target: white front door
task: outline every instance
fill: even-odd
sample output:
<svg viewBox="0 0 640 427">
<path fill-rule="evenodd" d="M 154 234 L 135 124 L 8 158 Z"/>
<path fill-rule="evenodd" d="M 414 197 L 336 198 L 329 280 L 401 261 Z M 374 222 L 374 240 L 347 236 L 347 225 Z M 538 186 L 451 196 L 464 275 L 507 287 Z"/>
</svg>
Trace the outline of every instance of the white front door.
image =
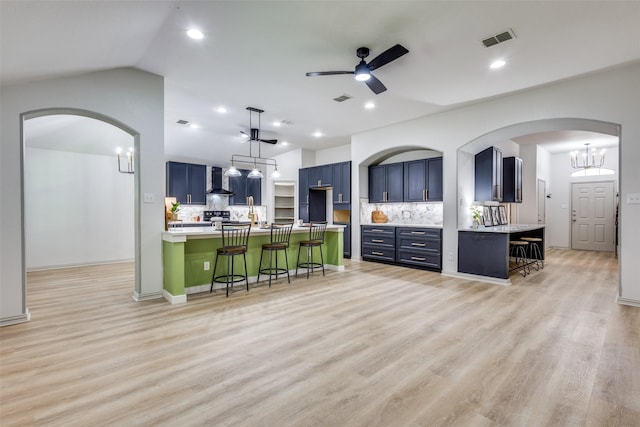
<svg viewBox="0 0 640 427">
<path fill-rule="evenodd" d="M 604 182 L 572 183 L 572 249 L 603 251 L 614 251 L 614 181 Z"/>
</svg>

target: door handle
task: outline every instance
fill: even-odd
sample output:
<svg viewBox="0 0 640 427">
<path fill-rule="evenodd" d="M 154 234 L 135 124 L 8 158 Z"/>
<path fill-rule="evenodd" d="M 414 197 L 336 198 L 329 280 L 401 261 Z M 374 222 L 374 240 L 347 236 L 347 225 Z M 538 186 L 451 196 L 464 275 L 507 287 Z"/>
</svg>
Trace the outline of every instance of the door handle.
<svg viewBox="0 0 640 427">
<path fill-rule="evenodd" d="M 374 243 L 384 243 L 384 240 L 378 239 L 372 239 L 371 241 Z"/>
<path fill-rule="evenodd" d="M 425 247 L 425 245 L 427 244 L 423 243 L 412 242 L 411 245 L 414 246 L 421 247 Z"/>
<path fill-rule="evenodd" d="M 383 256 L 384 254 L 385 253 L 374 251 L 370 252 L 373 254 L 371 255 Z"/>
<path fill-rule="evenodd" d="M 423 257 L 417 257 L 413 256 L 412 255 L 411 260 L 418 261 L 424 261 L 427 259 Z"/>
</svg>

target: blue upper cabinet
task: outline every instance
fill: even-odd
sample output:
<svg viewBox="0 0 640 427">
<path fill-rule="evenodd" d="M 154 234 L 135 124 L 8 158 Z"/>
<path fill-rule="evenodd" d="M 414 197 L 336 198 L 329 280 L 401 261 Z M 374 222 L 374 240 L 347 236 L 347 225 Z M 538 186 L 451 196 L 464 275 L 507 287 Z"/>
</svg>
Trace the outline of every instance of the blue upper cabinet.
<svg viewBox="0 0 640 427">
<path fill-rule="evenodd" d="M 503 160 L 502 180 L 503 186 L 503 194 L 502 201 L 512 203 L 522 203 L 522 159 L 515 157 L 505 157 Z"/>
<path fill-rule="evenodd" d="M 166 196 L 171 197 L 175 197 L 178 202 L 185 204 L 206 205 L 206 166 L 202 165 L 177 162 L 166 162 Z"/>
<path fill-rule="evenodd" d="M 343 203 L 350 204 L 351 202 L 351 161 L 332 164 L 332 176 L 333 198 L 333 204 L 339 204 Z"/>
<path fill-rule="evenodd" d="M 403 173 L 404 167 L 403 163 L 393 163 L 381 165 L 371 166 L 368 168 L 369 176 L 369 203 L 402 202 L 404 195 L 404 178 Z"/>
<path fill-rule="evenodd" d="M 261 191 L 262 179 L 258 178 L 248 178 L 247 175 L 252 171 L 246 170 L 239 170 L 242 175 L 237 177 L 229 177 L 229 190 L 233 192 L 233 194 L 229 199 L 229 205 L 248 205 L 248 197 L 253 196 L 253 205 L 261 205 Z"/>
<path fill-rule="evenodd" d="M 443 194 L 442 187 L 442 157 L 435 157 L 437 158 L 423 159 L 404 162 L 404 202 L 410 202 L 437 201 L 442 201 Z"/>
<path fill-rule="evenodd" d="M 503 188 L 502 187 L 502 151 L 495 147 L 490 147 L 475 155 L 475 201 L 502 201 Z"/>
<path fill-rule="evenodd" d="M 307 168 L 309 171 L 309 181 L 308 183 L 310 188 L 319 187 L 328 187 L 332 186 L 332 164 L 318 166 Z"/>
<path fill-rule="evenodd" d="M 309 201 L 308 199 L 309 191 L 309 176 L 310 168 L 303 168 L 299 169 L 299 173 L 298 188 L 299 192 L 298 199 L 298 205 L 308 205 Z"/>
</svg>

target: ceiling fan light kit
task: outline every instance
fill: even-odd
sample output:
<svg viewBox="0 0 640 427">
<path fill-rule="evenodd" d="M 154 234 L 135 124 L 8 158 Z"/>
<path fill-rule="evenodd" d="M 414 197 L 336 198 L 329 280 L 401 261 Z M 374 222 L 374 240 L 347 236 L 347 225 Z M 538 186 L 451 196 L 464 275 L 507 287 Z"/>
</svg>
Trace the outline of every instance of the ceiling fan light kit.
<svg viewBox="0 0 640 427">
<path fill-rule="evenodd" d="M 370 50 L 366 47 L 361 47 L 357 49 L 356 54 L 360 61 L 356 66 L 354 71 L 340 71 L 308 72 L 305 76 L 321 76 L 347 74 L 354 74 L 356 80 L 364 82 L 375 94 L 379 94 L 387 90 L 387 89 L 381 81 L 371 74 L 372 71 L 385 65 L 395 60 L 409 52 L 407 49 L 399 44 L 396 44 L 373 59 L 367 64 L 363 59 L 369 56 Z"/>
</svg>

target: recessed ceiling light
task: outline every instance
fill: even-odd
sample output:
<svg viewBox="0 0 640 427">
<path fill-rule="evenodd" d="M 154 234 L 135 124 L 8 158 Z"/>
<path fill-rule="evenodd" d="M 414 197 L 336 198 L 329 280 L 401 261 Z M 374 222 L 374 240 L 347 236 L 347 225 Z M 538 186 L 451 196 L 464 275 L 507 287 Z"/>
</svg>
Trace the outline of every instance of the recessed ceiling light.
<svg viewBox="0 0 640 427">
<path fill-rule="evenodd" d="M 283 146 L 287 146 L 289 145 L 288 141 L 282 141 L 281 144 Z"/>
<path fill-rule="evenodd" d="M 313 136 L 316 137 L 321 137 L 323 136 L 322 132 L 318 131 L 317 131 L 313 133 Z"/>
<path fill-rule="evenodd" d="M 196 29 L 189 29 L 187 32 L 187 34 L 190 38 L 198 40 L 203 39 L 204 35 L 203 34 L 200 30 Z"/>
<path fill-rule="evenodd" d="M 226 113 L 228 112 L 227 108 L 223 106 L 218 106 L 220 107 L 217 107 L 215 111 L 219 113 Z"/>
<path fill-rule="evenodd" d="M 376 105 L 372 102 L 368 102 L 363 106 L 367 109 L 373 109 L 375 106 Z"/>
<path fill-rule="evenodd" d="M 500 59 L 491 63 L 490 66 L 491 69 L 498 69 L 506 65 L 506 62 L 504 60 Z"/>
<path fill-rule="evenodd" d="M 198 129 L 200 126 L 198 124 L 194 123 L 189 123 L 189 125 L 188 126 L 193 129 Z"/>
<path fill-rule="evenodd" d="M 281 122 L 275 121 L 273 122 L 273 126 L 278 127 L 282 126 L 281 125 Z"/>
</svg>

